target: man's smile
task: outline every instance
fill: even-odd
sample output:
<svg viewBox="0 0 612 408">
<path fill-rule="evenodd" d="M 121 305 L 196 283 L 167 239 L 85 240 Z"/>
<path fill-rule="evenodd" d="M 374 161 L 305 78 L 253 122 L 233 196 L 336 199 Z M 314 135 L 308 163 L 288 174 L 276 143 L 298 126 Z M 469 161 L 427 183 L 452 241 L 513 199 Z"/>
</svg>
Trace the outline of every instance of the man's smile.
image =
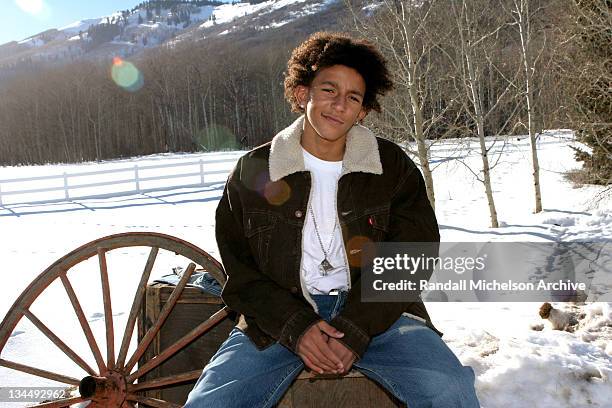
<svg viewBox="0 0 612 408">
<path fill-rule="evenodd" d="M 341 125 L 345 123 L 339 119 L 336 118 L 332 116 L 326 115 L 322 113 L 321 115 L 326 119 L 332 123 L 334 124 Z"/>
</svg>

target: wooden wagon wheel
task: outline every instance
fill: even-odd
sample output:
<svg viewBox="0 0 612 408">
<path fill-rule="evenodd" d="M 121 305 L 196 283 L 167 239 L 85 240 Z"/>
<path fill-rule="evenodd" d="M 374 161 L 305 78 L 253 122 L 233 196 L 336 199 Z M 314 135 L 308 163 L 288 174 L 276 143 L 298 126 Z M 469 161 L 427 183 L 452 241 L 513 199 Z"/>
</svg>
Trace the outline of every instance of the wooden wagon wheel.
<svg viewBox="0 0 612 408">
<path fill-rule="evenodd" d="M 135 383 L 139 379 L 184 348 L 222 320 L 228 315 L 228 309 L 224 307 L 175 343 L 133 371 L 134 367 L 158 332 L 179 298 L 197 264 L 210 273 L 222 285 L 226 280 L 221 264 L 203 250 L 187 242 L 165 234 L 134 232 L 108 236 L 83 245 L 55 262 L 35 279 L 17 299 L 0 325 L 0 365 L 9 368 L 62 383 L 78 386 L 80 395 L 51 402 L 40 403 L 37 407 L 63 407 L 79 402 L 90 401 L 89 407 L 130 407 L 135 405 L 157 407 L 178 407 L 178 405 L 138 394 L 144 390 L 156 389 L 198 379 L 201 370 Z M 115 356 L 113 319 L 106 253 L 116 248 L 137 247 L 151 247 L 129 314 L 119 353 Z M 88 375 L 81 379 L 2 359 L 2 352 L 12 332 L 24 316 Z M 128 352 L 139 310 L 153 266 L 160 248 L 192 260 L 154 323 L 139 342 L 133 354 L 128 358 Z M 93 368 L 32 313 L 30 307 L 46 288 L 59 278 L 71 303 L 98 367 Z M 107 355 L 104 359 L 67 273 L 72 267 L 94 256 L 98 256 L 104 311 Z"/>
</svg>

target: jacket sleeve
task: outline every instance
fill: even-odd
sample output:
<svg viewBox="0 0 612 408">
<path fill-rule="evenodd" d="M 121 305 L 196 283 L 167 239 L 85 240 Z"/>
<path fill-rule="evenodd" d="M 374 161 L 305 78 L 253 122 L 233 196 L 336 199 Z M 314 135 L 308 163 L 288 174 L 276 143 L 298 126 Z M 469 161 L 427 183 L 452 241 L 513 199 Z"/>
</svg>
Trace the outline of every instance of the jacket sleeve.
<svg viewBox="0 0 612 408">
<path fill-rule="evenodd" d="M 406 158 L 405 175 L 396 188 L 391 200 L 389 225 L 390 229 L 385 242 L 434 242 L 426 256 L 438 257 L 440 236 L 436 218 L 427 196 L 424 180 L 418 168 Z M 396 321 L 412 302 L 361 302 L 361 286 L 362 280 L 360 276 L 353 284 L 342 312 L 329 323 L 345 334 L 341 341 L 348 347 L 361 359 L 372 337 L 385 331 Z M 422 269 L 417 272 L 418 279 L 428 280 L 431 276 L 433 270 Z"/>
<path fill-rule="evenodd" d="M 222 292 L 222 299 L 229 308 L 248 317 L 253 318 L 260 329 L 286 347 L 295 352 L 297 344 L 302 333 L 313 324 L 321 319 L 306 302 L 294 296 L 290 292 L 262 273 L 255 261 L 244 233 L 242 204 L 239 192 L 242 158 L 229 177 L 216 211 L 216 238 L 223 265 L 228 278 Z"/>
</svg>

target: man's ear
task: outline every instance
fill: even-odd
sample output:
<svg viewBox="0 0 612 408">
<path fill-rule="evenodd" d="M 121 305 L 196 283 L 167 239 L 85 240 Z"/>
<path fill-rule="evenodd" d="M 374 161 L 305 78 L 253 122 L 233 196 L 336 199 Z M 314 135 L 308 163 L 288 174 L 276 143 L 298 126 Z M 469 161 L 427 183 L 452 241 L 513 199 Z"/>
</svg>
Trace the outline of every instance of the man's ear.
<svg viewBox="0 0 612 408">
<path fill-rule="evenodd" d="M 360 122 L 365 119 L 366 116 L 368 115 L 369 111 L 364 108 L 363 107 L 358 115 L 357 120 L 359 122 Z"/>
<path fill-rule="evenodd" d="M 309 89 L 307 86 L 301 85 L 297 85 L 294 89 L 293 93 L 298 102 L 298 105 L 303 105 L 305 109 L 305 107 L 307 102 L 308 102 L 309 96 Z"/>
</svg>

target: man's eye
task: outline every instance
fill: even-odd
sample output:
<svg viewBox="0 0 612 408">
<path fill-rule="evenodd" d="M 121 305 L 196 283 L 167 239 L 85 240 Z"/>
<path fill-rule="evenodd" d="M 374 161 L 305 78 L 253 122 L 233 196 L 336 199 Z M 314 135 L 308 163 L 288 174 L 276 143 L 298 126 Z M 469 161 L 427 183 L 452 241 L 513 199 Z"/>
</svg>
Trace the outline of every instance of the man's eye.
<svg viewBox="0 0 612 408">
<path fill-rule="evenodd" d="M 350 99 L 355 102 L 360 103 L 360 99 L 356 97 L 351 97 Z"/>
<path fill-rule="evenodd" d="M 324 92 L 332 93 L 336 92 L 332 89 L 323 89 Z"/>
</svg>

